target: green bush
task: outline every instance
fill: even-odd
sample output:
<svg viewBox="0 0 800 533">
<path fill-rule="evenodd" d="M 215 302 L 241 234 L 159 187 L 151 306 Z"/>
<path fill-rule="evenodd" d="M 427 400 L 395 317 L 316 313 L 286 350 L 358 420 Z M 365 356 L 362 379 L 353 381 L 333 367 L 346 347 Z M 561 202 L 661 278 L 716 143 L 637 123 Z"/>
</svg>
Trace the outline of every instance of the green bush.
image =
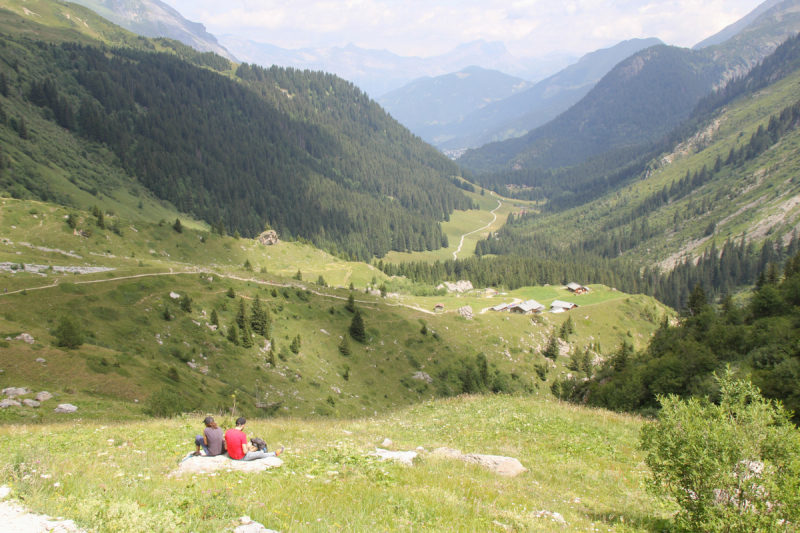
<svg viewBox="0 0 800 533">
<path fill-rule="evenodd" d="M 758 388 L 747 381 L 735 380 L 729 368 L 724 377 L 717 378 L 721 396 L 719 406 L 697 398 L 682 401 L 678 396 L 658 397 L 662 407 L 658 421 L 644 426 L 641 435 L 641 446 L 647 452 L 646 463 L 652 471 L 651 490 L 675 499 L 681 509 L 674 519 L 679 530 L 712 532 L 792 531 L 800 519 L 800 431 L 790 423 L 790 414 L 781 406 L 763 398 Z"/>
<path fill-rule="evenodd" d="M 66 315 L 61 318 L 58 326 L 54 333 L 58 342 L 58 346 L 73 349 L 77 348 L 84 343 L 84 335 L 82 329 L 75 318 L 69 315 Z"/>
<path fill-rule="evenodd" d="M 189 399 L 168 388 L 164 388 L 150 396 L 145 405 L 145 414 L 156 417 L 166 418 L 194 410 L 197 406 Z"/>
</svg>

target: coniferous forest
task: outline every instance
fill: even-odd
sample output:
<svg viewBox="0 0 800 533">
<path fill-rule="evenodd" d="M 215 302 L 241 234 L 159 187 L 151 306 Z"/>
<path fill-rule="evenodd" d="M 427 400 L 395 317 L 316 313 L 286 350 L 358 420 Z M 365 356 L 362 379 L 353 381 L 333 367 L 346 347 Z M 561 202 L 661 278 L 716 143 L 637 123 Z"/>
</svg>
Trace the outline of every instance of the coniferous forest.
<svg viewBox="0 0 800 533">
<path fill-rule="evenodd" d="M 300 237 L 360 261 L 382 256 L 390 250 L 419 251 L 440 249 L 443 236 L 439 223 L 455 209 L 472 209 L 472 204 L 449 179 L 459 173 L 456 165 L 404 129 L 355 86 L 332 75 L 276 68 L 264 69 L 240 65 L 234 80 L 213 70 L 222 66 L 202 53 L 191 57 L 205 69 L 173 55 L 128 49 L 107 50 L 70 43 L 56 45 L 9 37 L 0 54 L 7 67 L 2 81 L 11 98 L 20 98 L 41 109 L 53 122 L 83 138 L 109 147 L 124 170 L 159 197 L 215 227 L 254 237 L 268 224 L 285 238 Z"/>
</svg>

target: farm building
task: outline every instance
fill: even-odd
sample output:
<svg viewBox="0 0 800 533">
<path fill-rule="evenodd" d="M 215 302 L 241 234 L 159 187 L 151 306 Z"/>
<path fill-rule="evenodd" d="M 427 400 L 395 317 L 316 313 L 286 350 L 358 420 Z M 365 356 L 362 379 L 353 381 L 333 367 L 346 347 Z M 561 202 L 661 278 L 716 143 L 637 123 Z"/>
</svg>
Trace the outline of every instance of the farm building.
<svg viewBox="0 0 800 533">
<path fill-rule="evenodd" d="M 550 308 L 551 312 L 556 313 L 560 313 L 565 312 L 578 307 L 576 304 L 557 300 L 552 302 Z"/>
<path fill-rule="evenodd" d="M 530 300 L 511 307 L 510 312 L 514 313 L 527 315 L 528 314 L 538 313 L 545 310 L 545 306 L 539 303 L 534 300 Z"/>
<path fill-rule="evenodd" d="M 573 282 L 567 285 L 567 289 L 577 295 L 588 293 L 590 290 L 589 288 L 578 284 Z"/>
<path fill-rule="evenodd" d="M 434 311 L 437 313 L 443 313 L 445 308 L 444 304 L 440 303 L 435 305 Z"/>
<path fill-rule="evenodd" d="M 510 307 L 511 304 L 500 304 L 496 306 L 491 308 L 491 310 L 497 312 L 501 312 L 508 311 Z"/>
</svg>

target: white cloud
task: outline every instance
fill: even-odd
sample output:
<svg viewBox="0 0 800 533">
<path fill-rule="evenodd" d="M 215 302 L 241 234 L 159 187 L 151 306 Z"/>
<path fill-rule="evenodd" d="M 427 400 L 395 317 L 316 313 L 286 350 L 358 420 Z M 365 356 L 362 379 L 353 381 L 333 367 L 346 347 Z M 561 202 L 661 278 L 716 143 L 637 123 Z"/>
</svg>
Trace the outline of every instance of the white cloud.
<svg viewBox="0 0 800 533">
<path fill-rule="evenodd" d="M 739 19 L 757 6 L 762 0 L 570 0 L 563 2 L 543 0 L 294 0 L 290 2 L 274 0 L 237 0 L 226 2 L 211 0 L 165 0 L 190 20 L 202 22 L 216 35 L 231 34 L 288 48 L 343 45 L 350 42 L 365 48 L 387 49 L 399 54 L 427 56 L 446 52 L 461 43 L 482 39 L 489 41 L 503 41 L 512 53 L 522 56 L 542 55 L 555 50 L 567 50 L 583 53 L 634 37 L 658 37 L 669 44 L 691 46 Z"/>
</svg>

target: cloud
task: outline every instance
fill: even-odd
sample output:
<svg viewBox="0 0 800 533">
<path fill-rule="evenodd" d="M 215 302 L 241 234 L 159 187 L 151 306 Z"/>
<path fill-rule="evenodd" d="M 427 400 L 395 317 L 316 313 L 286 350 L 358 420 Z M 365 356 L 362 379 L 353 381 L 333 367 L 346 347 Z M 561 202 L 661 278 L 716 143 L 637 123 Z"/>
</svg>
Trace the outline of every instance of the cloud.
<svg viewBox="0 0 800 533">
<path fill-rule="evenodd" d="M 658 37 L 669 44 L 691 46 L 739 19 L 757 6 L 761 0 L 570 0 L 559 2 L 548 0 L 354 0 L 236 0 L 225 2 L 210 0 L 164 0 L 189 19 L 204 23 L 215 35 L 230 34 L 287 48 L 340 46 L 351 42 L 364 48 L 385 49 L 403 55 L 431 56 L 448 51 L 459 44 L 476 40 L 503 41 L 511 52 L 520 56 L 538 56 L 557 50 L 568 50 L 583 53 L 614 44 L 622 40 L 639 37 Z"/>
</svg>

